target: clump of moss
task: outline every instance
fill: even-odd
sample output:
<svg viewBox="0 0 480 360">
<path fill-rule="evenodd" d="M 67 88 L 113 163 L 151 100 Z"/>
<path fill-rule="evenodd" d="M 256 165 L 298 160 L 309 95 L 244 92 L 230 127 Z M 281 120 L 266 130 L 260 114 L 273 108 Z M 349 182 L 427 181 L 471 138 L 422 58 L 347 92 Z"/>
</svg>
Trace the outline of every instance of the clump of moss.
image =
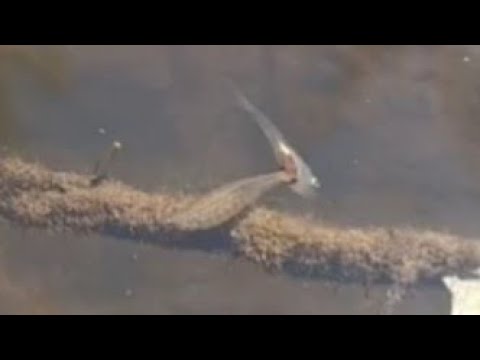
<svg viewBox="0 0 480 360">
<path fill-rule="evenodd" d="M 303 276 L 313 274 L 357 281 L 390 281 L 396 284 L 412 284 L 423 279 L 437 279 L 448 274 L 458 274 L 480 267 L 480 247 L 477 242 L 448 234 L 409 228 L 344 228 L 260 207 L 252 208 L 262 193 L 280 184 L 283 178 L 279 175 L 259 176 L 247 181 L 239 180 L 203 195 L 190 195 L 175 193 L 148 194 L 117 181 L 108 180 L 92 188 L 89 176 L 67 172 L 55 172 L 37 164 L 31 164 L 15 158 L 0 159 L 0 215 L 16 223 L 59 231 L 94 232 L 132 238 L 154 238 L 160 244 L 167 244 L 171 240 L 172 226 L 176 233 L 187 234 L 192 238 L 191 246 L 204 249 L 203 239 L 198 235 L 208 229 L 210 237 L 221 237 L 225 229 L 230 229 L 230 236 L 226 241 L 231 245 L 228 249 L 268 268 L 280 269 Z M 245 213 L 246 205 L 252 210 Z"/>
<path fill-rule="evenodd" d="M 477 242 L 460 238 L 453 235 L 425 230 L 423 231 L 410 228 L 388 229 L 375 227 L 367 228 L 341 228 L 331 225 L 312 222 L 301 217 L 296 217 L 263 208 L 257 208 L 252 212 L 232 230 L 232 235 L 243 255 L 255 261 L 274 268 L 285 269 L 305 273 L 320 273 L 353 280 L 366 280 L 391 281 L 406 284 L 411 284 L 420 280 L 437 278 L 450 273 L 462 273 L 480 266 L 480 251 Z"/>
</svg>

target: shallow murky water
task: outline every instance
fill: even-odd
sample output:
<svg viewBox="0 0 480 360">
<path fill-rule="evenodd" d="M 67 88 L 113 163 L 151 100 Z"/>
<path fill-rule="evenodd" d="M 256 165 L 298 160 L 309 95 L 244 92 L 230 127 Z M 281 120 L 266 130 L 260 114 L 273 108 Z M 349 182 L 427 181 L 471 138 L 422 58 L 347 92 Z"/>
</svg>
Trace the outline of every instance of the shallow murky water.
<svg viewBox="0 0 480 360">
<path fill-rule="evenodd" d="M 316 199 L 308 201 L 286 191 L 277 191 L 264 200 L 271 206 L 321 217 L 344 225 L 410 225 L 448 231 L 470 237 L 479 237 L 480 223 L 475 219 L 480 207 L 480 130 L 475 119 L 480 107 L 479 89 L 480 53 L 479 47 L 455 46 L 137 46 L 72 46 L 58 47 L 3 47 L 0 51 L 0 139 L 8 150 L 58 169 L 88 170 L 113 139 L 121 140 L 125 148 L 112 170 L 114 176 L 149 192 L 163 188 L 203 190 L 231 180 L 276 168 L 269 148 L 258 129 L 233 107 L 233 99 L 220 78 L 225 74 L 235 79 L 256 103 L 263 107 L 310 163 L 324 186 Z M 2 222 L 0 244 L 3 276 L 0 280 L 0 313 L 40 313 L 283 314 L 375 314 L 386 288 L 374 289 L 367 299 L 361 286 L 334 286 L 321 282 L 307 282 L 267 273 L 251 263 L 203 252 L 172 250 L 104 237 L 60 236 L 37 230 L 17 228 Z M 421 288 L 399 306 L 396 313 L 445 314 L 449 312 L 449 297 L 444 287 Z"/>
</svg>

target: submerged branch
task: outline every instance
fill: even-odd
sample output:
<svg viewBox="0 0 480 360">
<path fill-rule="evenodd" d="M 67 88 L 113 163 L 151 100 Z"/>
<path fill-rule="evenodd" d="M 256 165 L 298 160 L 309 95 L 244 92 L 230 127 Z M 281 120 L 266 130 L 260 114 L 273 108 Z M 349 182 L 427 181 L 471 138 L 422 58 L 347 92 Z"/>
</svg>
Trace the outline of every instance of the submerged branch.
<svg viewBox="0 0 480 360">
<path fill-rule="evenodd" d="M 477 242 L 444 233 L 403 228 L 391 230 L 382 228 L 342 228 L 260 207 L 252 208 L 261 195 L 284 183 L 285 179 L 281 172 L 257 176 L 228 184 L 201 196 L 169 193 L 148 194 L 117 181 L 108 180 L 93 188 L 89 176 L 67 172 L 55 172 L 37 164 L 28 163 L 16 158 L 5 158 L 0 161 L 0 215 L 17 224 L 59 231 L 71 231 L 79 233 L 97 233 L 138 240 L 148 240 L 164 246 L 186 246 L 201 249 L 214 246 L 249 259 L 270 269 L 277 269 L 302 276 L 323 276 L 356 281 L 387 281 L 403 284 L 412 284 L 421 280 L 434 280 L 449 274 L 462 274 L 480 267 L 480 246 Z M 221 237 L 225 229 L 230 230 L 227 237 Z M 208 241 L 203 236 L 206 232 Z"/>
</svg>

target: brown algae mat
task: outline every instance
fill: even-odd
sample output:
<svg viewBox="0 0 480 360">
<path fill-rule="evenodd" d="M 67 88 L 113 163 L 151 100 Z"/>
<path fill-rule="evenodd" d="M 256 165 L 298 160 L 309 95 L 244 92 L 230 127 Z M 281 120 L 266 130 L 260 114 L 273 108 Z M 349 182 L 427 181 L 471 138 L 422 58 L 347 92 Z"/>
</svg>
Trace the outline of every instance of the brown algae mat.
<svg viewBox="0 0 480 360">
<path fill-rule="evenodd" d="M 206 249 L 205 239 L 218 239 L 209 243 L 209 250 L 214 250 L 216 246 L 236 256 L 242 256 L 269 269 L 274 269 L 301 276 L 322 276 L 362 282 L 383 281 L 406 285 L 412 285 L 422 280 L 437 280 L 448 274 L 464 274 L 480 266 L 480 245 L 475 241 L 458 237 L 450 234 L 410 228 L 344 228 L 258 206 L 257 202 L 263 194 L 279 186 L 285 186 L 285 177 L 282 172 L 260 175 L 230 183 L 203 195 L 188 195 L 176 193 L 146 193 L 115 180 L 106 180 L 95 186 L 91 185 L 91 176 L 67 172 L 53 171 L 41 165 L 27 162 L 15 157 L 7 157 L 0 160 L 0 216 L 18 225 L 56 231 L 68 231 L 85 234 L 96 233 L 134 240 L 147 240 L 162 246 L 187 246 L 191 248 Z"/>
</svg>

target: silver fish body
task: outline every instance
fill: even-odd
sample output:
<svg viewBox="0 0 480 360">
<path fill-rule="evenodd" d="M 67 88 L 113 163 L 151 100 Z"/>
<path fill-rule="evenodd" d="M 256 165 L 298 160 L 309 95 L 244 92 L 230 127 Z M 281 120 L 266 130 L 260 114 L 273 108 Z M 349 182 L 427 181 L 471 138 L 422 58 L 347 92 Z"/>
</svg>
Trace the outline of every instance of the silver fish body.
<svg viewBox="0 0 480 360">
<path fill-rule="evenodd" d="M 181 210 L 166 221 L 167 226 L 170 226 L 178 230 L 187 231 L 192 231 L 205 230 L 217 227 L 230 221 L 241 214 L 258 200 L 263 195 L 288 181 L 286 174 L 282 171 L 259 175 L 238 180 L 220 187 L 202 196 L 191 204 L 186 210 Z"/>
<path fill-rule="evenodd" d="M 291 175 L 294 179 L 290 184 L 291 189 L 302 196 L 309 197 L 315 194 L 315 190 L 320 188 L 320 182 L 306 163 L 298 153 L 287 141 L 281 132 L 267 116 L 247 99 L 247 98 L 230 80 L 229 82 L 235 93 L 240 106 L 253 117 L 269 141 L 273 149 L 277 161 L 284 170 Z"/>
</svg>

